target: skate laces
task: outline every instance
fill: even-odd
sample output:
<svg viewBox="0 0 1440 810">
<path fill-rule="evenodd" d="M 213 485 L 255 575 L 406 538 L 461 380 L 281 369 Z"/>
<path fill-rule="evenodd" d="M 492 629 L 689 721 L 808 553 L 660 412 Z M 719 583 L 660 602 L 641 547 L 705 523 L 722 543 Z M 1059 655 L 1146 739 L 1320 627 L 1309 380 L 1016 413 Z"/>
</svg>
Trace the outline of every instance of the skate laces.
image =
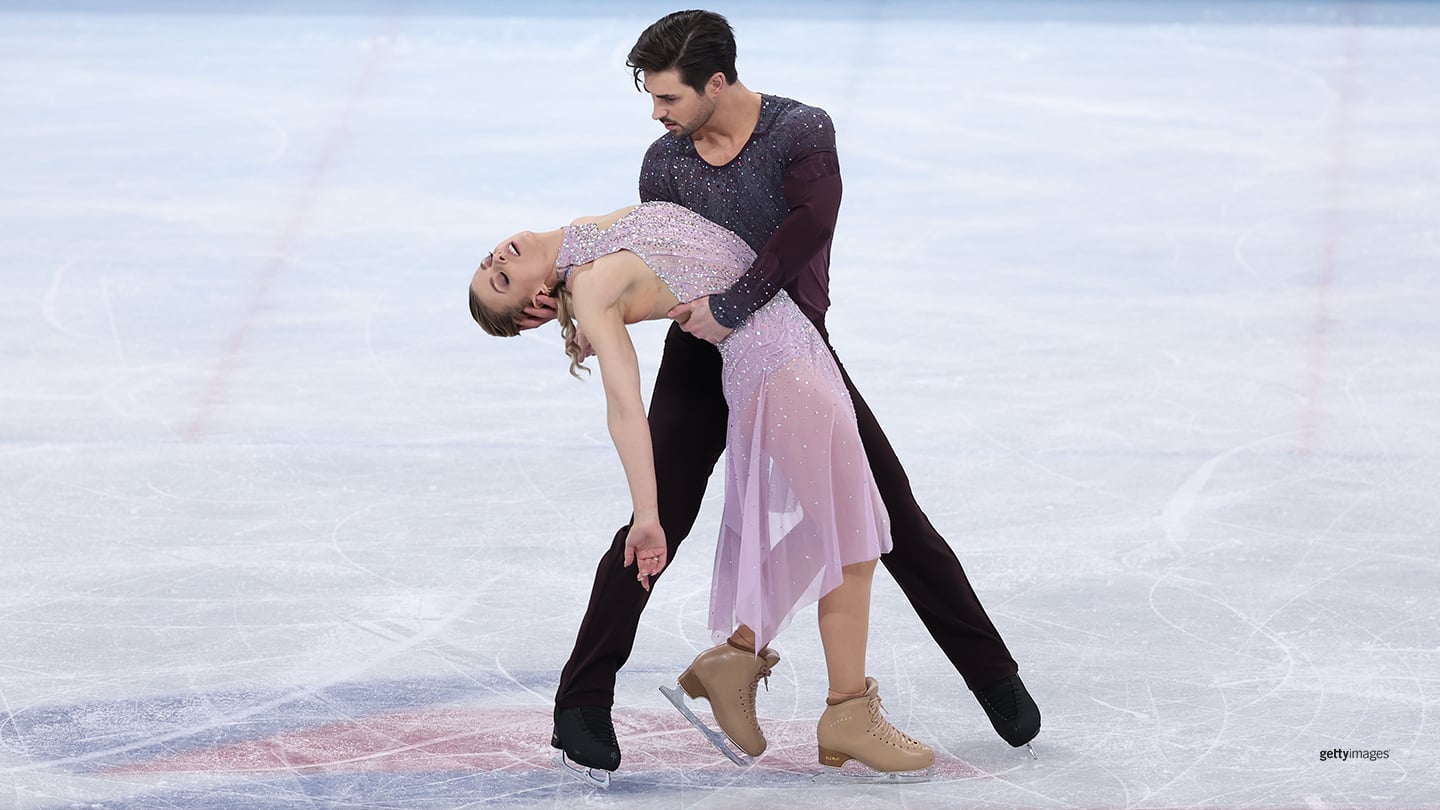
<svg viewBox="0 0 1440 810">
<path fill-rule="evenodd" d="M 609 718 L 609 711 L 601 707 L 584 706 L 578 708 L 578 713 L 583 724 L 589 735 L 598 740 L 607 744 L 612 748 L 618 747 L 618 743 L 613 725 Z"/>
<path fill-rule="evenodd" d="M 768 692 L 768 677 L 771 673 L 771 667 L 761 658 L 762 663 L 752 679 L 748 690 L 743 693 L 742 709 L 753 722 L 756 716 L 756 704 L 755 700 L 759 684 L 762 678 L 765 682 L 766 691 Z"/>
<path fill-rule="evenodd" d="M 760 681 L 764 679 L 766 691 L 768 692 L 768 678 L 772 671 L 771 656 L 774 656 L 776 664 L 779 659 L 778 654 L 771 650 L 768 646 L 758 650 L 745 647 L 732 640 L 727 640 L 727 644 L 737 650 L 755 657 L 760 665 L 750 684 L 750 689 L 747 696 L 752 702 Z"/>
<path fill-rule="evenodd" d="M 1013 679 L 1007 679 L 999 684 L 985 691 L 978 693 L 979 699 L 993 712 L 1009 722 L 1015 720 L 1018 714 L 1018 701 Z"/>
<path fill-rule="evenodd" d="M 759 682 L 764 679 L 766 691 L 768 692 L 768 678 L 772 671 L 770 665 L 766 662 L 764 658 L 761 658 L 762 663 L 756 674 L 752 684 L 752 694 L 754 688 L 758 687 Z"/>
<path fill-rule="evenodd" d="M 884 709 L 882 699 L 877 695 L 869 699 L 868 706 L 872 722 L 872 731 L 876 733 L 882 743 L 901 748 L 915 748 L 923 745 L 916 740 L 910 737 L 891 724 L 885 717 L 888 711 Z"/>
</svg>

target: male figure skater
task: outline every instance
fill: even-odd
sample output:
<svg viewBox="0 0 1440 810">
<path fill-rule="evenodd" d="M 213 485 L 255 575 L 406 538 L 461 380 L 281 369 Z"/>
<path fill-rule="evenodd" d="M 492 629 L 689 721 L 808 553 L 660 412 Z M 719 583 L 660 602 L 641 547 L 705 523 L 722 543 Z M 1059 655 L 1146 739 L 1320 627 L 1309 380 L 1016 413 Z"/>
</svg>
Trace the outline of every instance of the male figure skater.
<svg viewBox="0 0 1440 810">
<path fill-rule="evenodd" d="M 671 560 L 696 520 L 709 476 L 724 450 L 727 411 L 720 382 L 721 357 L 714 344 L 784 288 L 826 338 L 830 246 L 843 188 L 831 122 L 825 111 L 784 98 L 752 92 L 737 80 L 733 31 L 724 17 L 708 11 L 682 11 L 660 19 L 642 33 L 626 59 L 637 83 L 653 99 L 653 115 L 668 131 L 650 146 L 642 164 L 639 185 L 641 201 L 664 200 L 680 204 L 739 234 L 758 254 L 753 267 L 726 292 L 676 306 L 649 408 L 661 520 Z M 841 364 L 842 374 L 856 409 L 862 441 L 892 525 L 893 550 L 880 558 L 986 713 L 998 734 L 1012 746 L 1026 745 L 1040 730 L 1040 712 L 1018 675 L 1018 667 L 978 599 L 957 557 L 916 503 L 907 476 L 876 419 Z M 627 526 L 620 529 L 598 566 L 589 605 L 557 691 L 553 743 L 573 762 L 591 769 L 616 770 L 621 757 L 610 716 L 616 675 L 629 656 L 648 594 L 623 563 Z M 715 676 L 734 683 L 706 683 L 718 721 L 723 710 L 753 710 L 755 682 L 775 661 L 750 653 L 754 666 L 720 666 Z M 751 697 L 744 707 L 716 705 L 718 694 L 747 688 Z M 552 310 L 532 308 L 522 326 L 532 328 L 555 316 Z M 700 654 L 696 666 L 725 652 L 716 648 Z"/>
</svg>

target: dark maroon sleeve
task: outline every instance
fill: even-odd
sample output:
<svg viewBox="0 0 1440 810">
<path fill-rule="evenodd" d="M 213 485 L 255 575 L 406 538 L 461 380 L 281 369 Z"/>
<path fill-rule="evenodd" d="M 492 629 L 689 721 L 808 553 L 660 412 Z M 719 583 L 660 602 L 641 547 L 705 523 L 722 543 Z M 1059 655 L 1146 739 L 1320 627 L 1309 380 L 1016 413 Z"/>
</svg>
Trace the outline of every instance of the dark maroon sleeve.
<svg viewBox="0 0 1440 810">
<path fill-rule="evenodd" d="M 638 183 L 639 198 L 642 203 L 646 202 L 661 201 L 679 203 L 668 173 L 663 170 L 664 162 L 661 156 L 662 152 L 660 143 L 657 141 L 648 148 L 643 160 Z"/>
<path fill-rule="evenodd" d="M 783 179 L 783 193 L 790 211 L 778 229 L 765 244 L 751 267 L 725 292 L 710 296 L 709 305 L 717 323 L 733 329 L 771 299 L 777 292 L 793 283 L 811 262 L 829 243 L 834 231 L 842 194 L 842 184 L 837 155 L 834 151 L 811 152 L 788 166 Z"/>
</svg>

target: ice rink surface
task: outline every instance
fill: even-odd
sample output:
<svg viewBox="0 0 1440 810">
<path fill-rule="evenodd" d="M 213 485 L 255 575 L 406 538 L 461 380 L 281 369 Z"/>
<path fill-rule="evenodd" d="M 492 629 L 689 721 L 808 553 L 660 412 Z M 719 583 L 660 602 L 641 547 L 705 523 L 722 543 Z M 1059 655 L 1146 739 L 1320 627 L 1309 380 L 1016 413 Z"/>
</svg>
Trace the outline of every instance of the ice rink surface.
<svg viewBox="0 0 1440 810">
<path fill-rule="evenodd" d="M 483 336 L 462 299 L 473 265 L 503 237 L 632 204 L 642 151 L 661 131 L 622 63 L 638 32 L 674 7 L 645 2 L 246 4 L 0 1 L 0 808 L 956 808 L 1440 808 L 1440 426 L 1440 6 L 1424 3 L 719 3 L 738 33 L 740 78 L 751 88 L 825 107 L 836 123 L 847 192 L 834 245 L 832 340 L 905 461 L 921 502 L 960 557 L 1045 715 L 1035 761 L 1000 741 L 889 578 L 878 576 L 869 662 L 896 725 L 937 747 L 936 778 L 925 785 L 815 787 L 814 729 L 825 687 L 817 631 L 804 615 L 775 644 L 785 658 L 758 704 L 772 750 L 747 772 L 721 760 L 657 693 L 711 640 L 704 625 L 720 487 L 653 598 L 618 689 L 615 718 L 626 759 L 607 794 L 557 774 L 548 744 L 551 704 L 601 550 L 629 511 L 624 479 L 606 433 L 600 383 L 568 378 L 554 326 L 509 342 Z M 635 330 L 644 373 L 654 374 L 664 324 Z"/>
</svg>

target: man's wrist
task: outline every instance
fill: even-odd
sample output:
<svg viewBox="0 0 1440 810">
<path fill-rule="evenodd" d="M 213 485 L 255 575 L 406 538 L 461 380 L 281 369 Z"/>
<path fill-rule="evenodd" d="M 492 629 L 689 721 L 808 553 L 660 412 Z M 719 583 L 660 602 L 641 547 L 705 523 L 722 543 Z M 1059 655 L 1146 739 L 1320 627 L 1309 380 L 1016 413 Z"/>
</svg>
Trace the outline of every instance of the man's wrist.
<svg viewBox="0 0 1440 810">
<path fill-rule="evenodd" d="M 732 330 L 744 319 L 744 315 L 740 312 L 738 307 L 728 299 L 728 293 L 720 293 L 709 296 L 708 304 L 713 320 L 719 325 Z"/>
</svg>

